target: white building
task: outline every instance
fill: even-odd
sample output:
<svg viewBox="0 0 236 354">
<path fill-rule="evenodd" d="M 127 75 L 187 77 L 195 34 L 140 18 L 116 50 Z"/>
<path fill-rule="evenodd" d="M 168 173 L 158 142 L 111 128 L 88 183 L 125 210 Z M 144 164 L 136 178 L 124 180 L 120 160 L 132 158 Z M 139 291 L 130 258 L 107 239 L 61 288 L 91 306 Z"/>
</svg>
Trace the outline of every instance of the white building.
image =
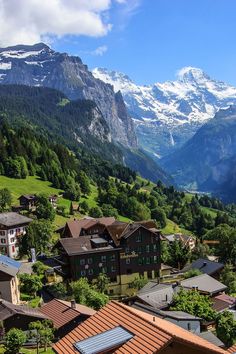
<svg viewBox="0 0 236 354">
<path fill-rule="evenodd" d="M 0 214 L 0 253 L 8 256 L 12 258 L 17 257 L 19 250 L 19 241 L 18 243 L 20 237 L 25 234 L 26 228 L 33 219 L 26 217 L 14 212 L 6 212 Z"/>
</svg>

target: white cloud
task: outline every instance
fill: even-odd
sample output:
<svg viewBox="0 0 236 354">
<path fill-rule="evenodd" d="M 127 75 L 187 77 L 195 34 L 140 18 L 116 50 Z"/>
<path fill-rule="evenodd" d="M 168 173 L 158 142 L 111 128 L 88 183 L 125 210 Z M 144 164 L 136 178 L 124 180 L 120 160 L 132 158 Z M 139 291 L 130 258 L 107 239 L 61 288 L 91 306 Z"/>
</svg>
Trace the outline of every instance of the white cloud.
<svg viewBox="0 0 236 354">
<path fill-rule="evenodd" d="M 90 53 L 93 54 L 91 55 L 102 56 L 108 49 L 109 48 L 105 45 L 101 46 L 100 46 Z"/>
<path fill-rule="evenodd" d="M 119 27 L 121 30 L 125 28 L 132 17 L 137 13 L 140 6 L 141 6 L 142 0 L 115 0 L 121 7 L 119 13 Z"/>
<path fill-rule="evenodd" d="M 105 16 L 102 16 L 111 8 L 111 0 L 0 0 L 0 46 L 23 43 L 26 44 L 32 44 L 41 41 L 45 38 L 49 38 L 53 37 L 60 38 L 66 35 L 85 35 L 95 37 L 104 36 L 109 32 L 112 26 L 105 21 Z"/>
</svg>

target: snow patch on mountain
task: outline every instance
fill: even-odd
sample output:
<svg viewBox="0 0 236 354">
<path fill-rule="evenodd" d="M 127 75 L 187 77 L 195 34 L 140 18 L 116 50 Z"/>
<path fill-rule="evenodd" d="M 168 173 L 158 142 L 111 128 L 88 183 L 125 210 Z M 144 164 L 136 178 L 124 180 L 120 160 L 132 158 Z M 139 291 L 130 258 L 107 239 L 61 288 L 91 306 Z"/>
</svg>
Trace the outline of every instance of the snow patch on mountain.
<svg viewBox="0 0 236 354">
<path fill-rule="evenodd" d="M 221 81 L 214 80 L 207 75 L 203 70 L 189 66 L 183 68 L 178 71 L 176 81 L 169 81 L 162 83 L 156 83 L 152 85 L 137 85 L 125 74 L 101 68 L 94 68 L 93 75 L 103 81 L 112 85 L 115 91 L 121 91 L 130 114 L 135 122 L 140 144 L 145 150 L 152 151 L 153 154 L 164 155 L 179 147 L 189 139 L 195 133 L 198 128 L 210 119 L 214 117 L 215 113 L 221 108 L 226 108 L 233 104 L 236 104 L 236 88 Z"/>
</svg>

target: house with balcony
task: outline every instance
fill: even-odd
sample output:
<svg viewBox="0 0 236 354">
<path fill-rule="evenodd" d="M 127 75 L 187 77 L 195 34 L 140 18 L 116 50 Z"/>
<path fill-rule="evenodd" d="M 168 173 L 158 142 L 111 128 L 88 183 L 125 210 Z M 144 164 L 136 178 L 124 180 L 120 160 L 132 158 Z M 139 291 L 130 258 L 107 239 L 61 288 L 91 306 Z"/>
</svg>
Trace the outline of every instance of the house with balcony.
<svg viewBox="0 0 236 354">
<path fill-rule="evenodd" d="M 64 237 L 59 240 L 55 247 L 59 253 L 63 266 L 65 277 L 74 280 L 85 277 L 91 281 L 95 280 L 100 273 L 106 273 L 110 280 L 109 291 L 110 294 L 126 294 L 130 283 L 140 276 L 151 279 L 159 276 L 160 266 L 160 232 L 154 226 L 153 222 L 140 222 L 130 223 L 115 221 L 111 224 L 106 226 L 100 224 L 89 227 L 80 229 L 79 236 L 73 237 Z M 97 233 L 91 234 L 91 227 L 95 233 L 97 229 Z M 76 234 L 78 235 L 78 228 Z"/>
<path fill-rule="evenodd" d="M 14 258 L 18 256 L 19 248 L 19 241 L 22 236 L 26 233 L 26 229 L 32 220 L 32 219 L 19 214 L 15 212 L 6 212 L 4 213 L 0 213 L 0 253 L 9 257 Z"/>
</svg>

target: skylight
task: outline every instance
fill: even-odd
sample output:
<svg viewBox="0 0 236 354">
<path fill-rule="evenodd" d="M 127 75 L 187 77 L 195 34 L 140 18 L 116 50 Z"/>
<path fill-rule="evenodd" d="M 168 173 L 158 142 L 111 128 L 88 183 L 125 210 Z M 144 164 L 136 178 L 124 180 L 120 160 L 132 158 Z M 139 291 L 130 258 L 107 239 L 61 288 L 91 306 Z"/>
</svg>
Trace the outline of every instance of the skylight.
<svg viewBox="0 0 236 354">
<path fill-rule="evenodd" d="M 82 354 L 98 354 L 111 349 L 116 348 L 120 346 L 130 340 L 134 335 L 122 327 L 120 326 L 119 326 L 112 329 L 77 342 L 73 346 Z"/>
</svg>

